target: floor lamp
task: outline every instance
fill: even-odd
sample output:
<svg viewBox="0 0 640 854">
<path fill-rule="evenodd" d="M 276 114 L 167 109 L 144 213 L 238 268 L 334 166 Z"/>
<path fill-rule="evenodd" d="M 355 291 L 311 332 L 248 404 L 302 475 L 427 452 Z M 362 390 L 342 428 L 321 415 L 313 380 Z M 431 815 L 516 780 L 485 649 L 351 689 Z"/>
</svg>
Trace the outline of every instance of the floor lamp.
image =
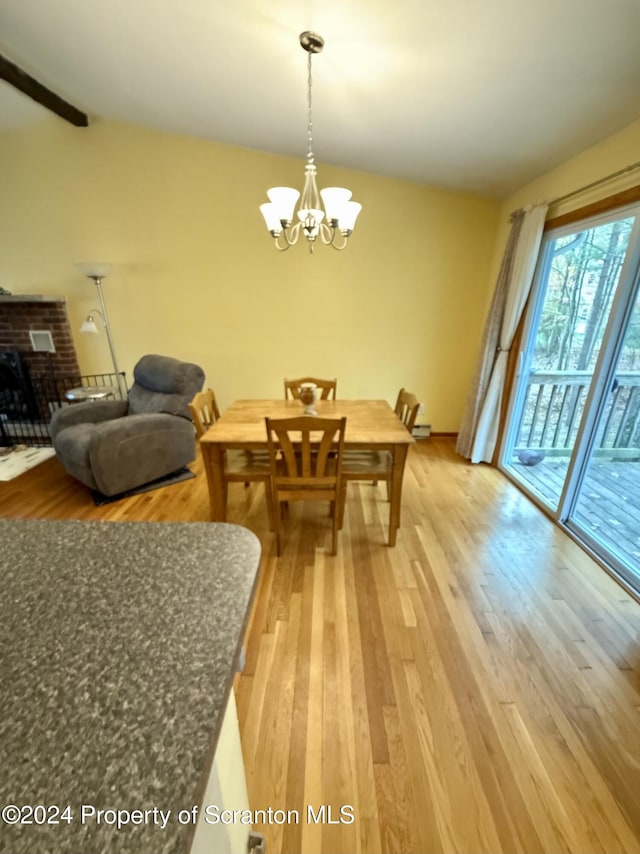
<svg viewBox="0 0 640 854">
<path fill-rule="evenodd" d="M 93 317 L 96 313 L 100 315 L 106 333 L 119 392 L 122 398 L 126 398 L 126 387 L 123 392 L 121 372 L 120 374 L 112 335 L 102 289 L 102 280 L 110 273 L 111 265 L 104 263 L 87 263 L 78 265 L 87 278 L 91 279 L 96 287 L 100 304 L 100 309 L 93 309 L 82 324 L 80 328 L 80 332 L 98 334 L 98 329 Z"/>
</svg>

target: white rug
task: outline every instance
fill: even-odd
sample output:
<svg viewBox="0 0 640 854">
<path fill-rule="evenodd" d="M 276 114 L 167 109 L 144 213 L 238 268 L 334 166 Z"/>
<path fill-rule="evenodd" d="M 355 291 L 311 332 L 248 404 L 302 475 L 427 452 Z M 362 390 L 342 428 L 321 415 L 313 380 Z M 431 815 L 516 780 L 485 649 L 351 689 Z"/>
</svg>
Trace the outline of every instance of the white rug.
<svg viewBox="0 0 640 854">
<path fill-rule="evenodd" d="M 20 445 L 21 449 L 12 449 L 10 453 L 0 457 L 0 481 L 9 481 L 22 474 L 55 454 L 53 448 L 46 447 L 30 448 L 25 448 Z"/>
</svg>

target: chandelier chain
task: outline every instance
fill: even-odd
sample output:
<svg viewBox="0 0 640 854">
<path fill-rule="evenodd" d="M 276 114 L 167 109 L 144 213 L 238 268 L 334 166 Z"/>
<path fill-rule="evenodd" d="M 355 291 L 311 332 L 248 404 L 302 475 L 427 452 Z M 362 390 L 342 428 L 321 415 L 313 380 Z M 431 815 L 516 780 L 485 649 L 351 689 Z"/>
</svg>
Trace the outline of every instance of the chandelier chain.
<svg viewBox="0 0 640 854">
<path fill-rule="evenodd" d="M 307 130 L 308 146 L 307 159 L 307 163 L 314 164 L 313 143 L 312 134 L 313 130 L 312 115 L 312 53 L 308 52 L 308 96 L 307 117 L 308 121 Z"/>
</svg>

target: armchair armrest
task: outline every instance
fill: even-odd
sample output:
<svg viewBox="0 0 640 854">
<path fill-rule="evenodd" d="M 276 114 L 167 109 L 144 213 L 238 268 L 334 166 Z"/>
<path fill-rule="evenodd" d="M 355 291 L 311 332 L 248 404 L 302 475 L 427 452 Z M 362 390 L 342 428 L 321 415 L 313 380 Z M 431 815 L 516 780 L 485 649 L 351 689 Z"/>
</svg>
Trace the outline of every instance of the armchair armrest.
<svg viewBox="0 0 640 854">
<path fill-rule="evenodd" d="M 90 441 L 89 452 L 93 474 L 100 491 L 107 495 L 119 494 L 141 483 L 149 482 L 177 470 L 195 459 L 195 429 L 191 422 L 181 417 L 162 413 L 142 413 L 111 421 L 106 421 L 98 426 Z"/>
<path fill-rule="evenodd" d="M 62 430 L 70 426 L 82 423 L 98 423 L 119 418 L 127 414 L 128 408 L 128 400 L 99 400 L 69 405 L 55 411 L 50 422 L 50 433 L 53 441 Z"/>
</svg>

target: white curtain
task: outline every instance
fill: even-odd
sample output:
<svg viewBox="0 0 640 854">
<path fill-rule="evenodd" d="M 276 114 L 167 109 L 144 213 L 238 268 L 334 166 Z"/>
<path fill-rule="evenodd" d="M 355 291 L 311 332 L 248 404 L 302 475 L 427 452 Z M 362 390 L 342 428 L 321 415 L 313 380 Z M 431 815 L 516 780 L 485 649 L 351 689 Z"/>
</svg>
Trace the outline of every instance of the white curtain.
<svg viewBox="0 0 640 854">
<path fill-rule="evenodd" d="M 466 459 L 470 460 L 480 415 L 489 384 L 500 339 L 500 334 L 506 301 L 508 286 L 511 280 L 514 257 L 524 216 L 524 210 L 520 209 L 511 214 L 509 219 L 511 226 L 492 299 L 486 321 L 475 374 L 469 390 L 464 416 L 460 424 L 455 451 Z"/>
<path fill-rule="evenodd" d="M 541 204 L 525 210 L 514 255 L 510 280 L 508 284 L 498 346 L 488 386 L 480 412 L 471 453 L 471 463 L 491 462 L 496 446 L 509 351 L 530 290 L 538 256 L 548 205 Z"/>
</svg>

